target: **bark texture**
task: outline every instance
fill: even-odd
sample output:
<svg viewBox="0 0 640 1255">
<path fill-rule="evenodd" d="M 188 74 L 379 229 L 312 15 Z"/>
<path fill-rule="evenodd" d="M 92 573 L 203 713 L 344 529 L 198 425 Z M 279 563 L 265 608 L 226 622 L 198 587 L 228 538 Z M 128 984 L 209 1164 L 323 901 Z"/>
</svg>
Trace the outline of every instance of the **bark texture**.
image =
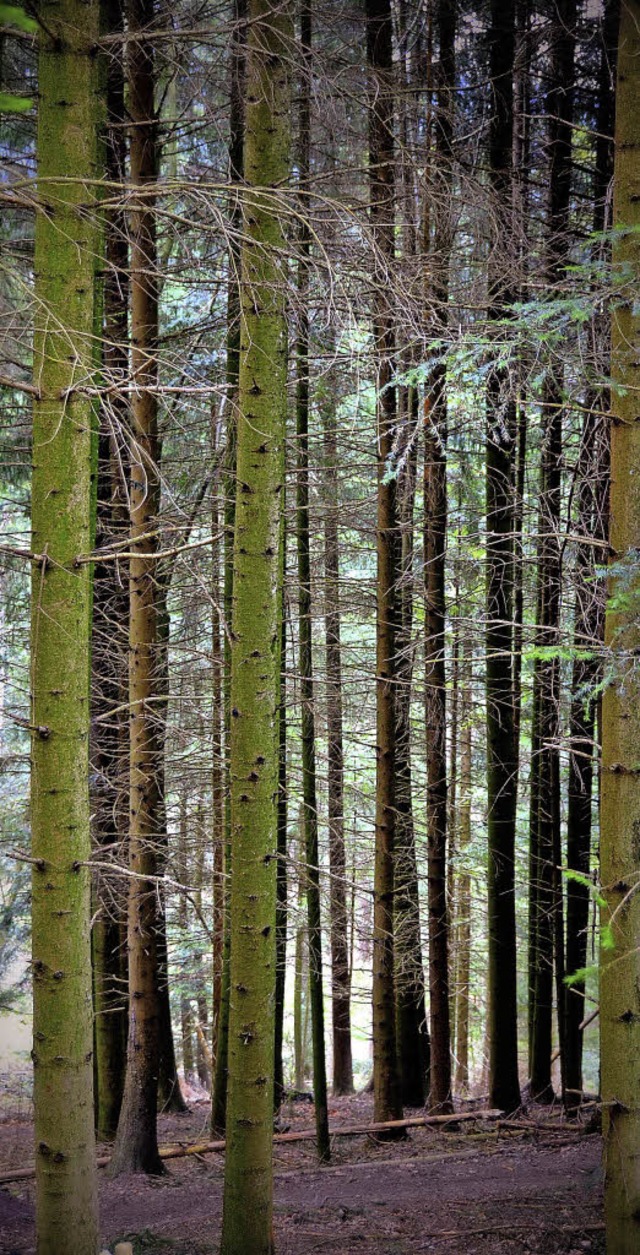
<svg viewBox="0 0 640 1255">
<path fill-rule="evenodd" d="M 98 1223 L 95 1168 L 90 937 L 90 835 L 88 776 L 91 582 L 90 565 L 75 561 L 91 549 L 93 402 L 76 387 L 94 376 L 95 274 L 99 240 L 93 183 L 98 173 L 99 83 L 94 49 L 99 33 L 98 4 L 64 0 L 39 6 L 43 24 L 39 37 L 38 189 L 41 207 L 35 226 L 35 284 L 34 381 L 37 391 L 33 414 L 32 549 L 43 557 L 33 564 L 31 630 L 32 739 L 31 757 L 33 1037 L 37 1255 L 59 1255 L 63 1249 L 96 1255 Z"/>
<path fill-rule="evenodd" d="M 241 328 L 237 441 L 237 484 L 233 582 L 233 639 L 231 651 L 231 943 L 227 1131 L 221 1252 L 225 1255 L 268 1255 L 272 1250 L 272 1140 L 273 1102 L 279 668 L 278 633 L 281 510 L 286 404 L 286 296 L 282 258 L 286 249 L 282 217 L 275 194 L 289 175 L 289 144 L 291 7 L 285 3 L 275 12 L 268 0 L 250 0 L 248 13 L 247 98 L 244 158 L 245 190 L 241 282 Z"/>
<path fill-rule="evenodd" d="M 129 989 L 129 1030 L 125 1087 L 110 1173 L 135 1172 L 159 1174 L 163 1171 L 157 1145 L 157 1106 L 161 1024 L 158 939 L 159 921 L 158 882 L 161 794 L 161 752 L 156 713 L 149 699 L 156 695 L 159 675 L 156 530 L 159 501 L 157 411 L 157 378 L 158 292 L 156 230 L 152 190 L 158 171 L 157 124 L 154 105 L 155 69 L 152 43 L 141 34 L 154 22 L 154 0 L 130 0 L 127 12 L 129 30 L 139 35 L 128 44 L 127 72 L 131 126 L 130 157 L 132 186 L 142 193 L 131 212 L 131 370 L 136 387 L 131 400 L 132 427 L 130 485 L 131 548 L 129 594 L 130 801 L 129 868 L 134 873 L 129 882 L 128 929 Z"/>
<path fill-rule="evenodd" d="M 640 162 L 640 5 L 637 0 L 623 0 L 621 5 L 616 108 L 614 202 L 614 263 L 630 276 L 612 313 L 612 387 L 610 551 L 613 565 L 611 588 L 615 603 L 607 611 L 606 644 L 614 651 L 615 675 L 603 697 L 603 733 L 601 867 L 603 892 L 607 902 L 601 921 L 612 929 L 615 950 L 603 949 L 600 988 L 605 1194 L 607 1249 L 613 1255 L 633 1255 L 640 1246 L 640 1077 L 638 1062 L 640 1055 L 640 897 L 640 775 L 638 771 L 638 745 L 640 737 L 640 689 L 637 660 L 640 638 L 638 623 L 640 524 L 640 428 L 638 421 L 640 318 L 637 296 L 637 276 L 640 271 L 640 198 L 638 194 Z"/>
<path fill-rule="evenodd" d="M 398 527 L 395 477 L 390 475 L 396 422 L 396 399 L 392 379 L 394 344 L 393 315 L 387 298 L 394 255 L 394 162 L 392 60 L 392 20 L 389 0 L 366 0 L 367 55 L 370 78 L 369 133 L 369 172 L 371 219 L 377 253 L 372 298 L 373 328 L 377 381 L 377 597 L 376 632 L 376 796 L 373 949 L 373 1021 L 374 1109 L 376 1122 L 399 1119 L 402 1113 L 400 1080 L 397 1057 L 394 971 L 394 861 L 396 804 L 395 791 L 395 735 L 396 583 L 398 567 Z"/>
<path fill-rule="evenodd" d="M 487 662 L 488 915 L 489 953 L 488 1021 L 490 1102 L 495 1106 L 511 1112 L 521 1104 L 518 1074 L 515 900 L 515 839 L 518 751 L 515 735 L 512 670 L 514 483 L 515 437 L 515 406 L 507 373 L 496 367 L 489 376 L 487 395 L 486 492 L 487 560 L 486 568 L 487 616 L 486 638 Z M 489 317 L 501 319 L 512 300 L 510 240 L 513 225 L 508 213 L 512 198 L 513 72 L 515 41 L 514 0 L 491 0 L 490 71 L 493 99 L 489 144 L 490 174 L 497 228 L 489 274 Z"/>
</svg>

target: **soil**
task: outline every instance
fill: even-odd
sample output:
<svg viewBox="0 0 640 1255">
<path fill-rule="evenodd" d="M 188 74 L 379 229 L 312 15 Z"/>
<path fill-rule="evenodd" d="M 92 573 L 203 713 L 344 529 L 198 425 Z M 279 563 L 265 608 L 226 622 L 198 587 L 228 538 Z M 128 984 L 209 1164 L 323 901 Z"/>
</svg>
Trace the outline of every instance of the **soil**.
<svg viewBox="0 0 640 1255">
<path fill-rule="evenodd" d="M 443 1255 L 506 1255 L 525 1251 L 534 1255 L 599 1255 L 604 1252 L 599 1137 L 588 1132 L 588 1124 L 562 1124 L 559 1112 L 530 1108 L 525 1119 L 536 1127 L 518 1128 L 481 1122 L 451 1130 L 413 1129 L 403 1141 L 379 1143 L 368 1136 L 336 1138 L 330 1166 L 318 1167 L 311 1141 L 276 1145 L 274 1225 L 277 1255 L 343 1254 L 404 1255 L 431 1251 Z M 215 1255 L 220 1235 L 223 1156 L 216 1154 L 171 1160 L 164 1178 L 121 1177 L 113 1181 L 100 1169 L 101 1241 L 111 1251 L 118 1240 L 129 1239 L 136 1255 Z M 0 1188 L 0 1252 L 4 1255 L 30 1255 L 34 1251 L 33 1182 L 19 1181 Z M 32 1128 L 23 1113 L 0 1124 L 0 1172 L 23 1166 L 31 1160 Z M 192 1143 L 208 1139 L 208 1105 L 195 1101 L 187 1115 L 160 1117 L 160 1144 Z M 364 1094 L 331 1102 L 331 1128 L 371 1122 L 372 1099 Z M 287 1103 L 279 1127 L 293 1130 L 313 1127 L 313 1107 L 305 1102 Z"/>
</svg>

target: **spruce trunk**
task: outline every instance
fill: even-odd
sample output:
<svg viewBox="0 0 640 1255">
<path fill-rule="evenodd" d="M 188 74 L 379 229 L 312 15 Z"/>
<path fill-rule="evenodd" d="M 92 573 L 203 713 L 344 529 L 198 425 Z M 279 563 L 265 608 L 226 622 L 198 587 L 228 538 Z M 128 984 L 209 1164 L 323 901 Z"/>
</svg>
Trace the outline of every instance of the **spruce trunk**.
<svg viewBox="0 0 640 1255">
<path fill-rule="evenodd" d="M 278 756 L 280 519 L 283 486 L 287 353 L 285 239 L 277 192 L 289 176 L 289 65 L 292 29 L 290 4 L 281 5 L 276 13 L 268 0 L 250 0 L 248 14 L 247 99 L 244 159 L 245 190 L 241 277 L 241 329 L 237 432 L 237 484 L 233 580 L 233 637 L 231 649 L 231 732 L 230 755 L 231 811 L 231 942 L 226 1149 L 221 1255 L 269 1255 L 272 1250 L 272 1165 Z"/>
<path fill-rule="evenodd" d="M 395 212 L 392 69 L 392 20 L 389 0 L 366 0 L 367 54 L 370 78 L 369 133 L 369 174 L 371 217 L 374 247 L 373 332 L 376 367 L 377 414 L 377 583 L 376 642 L 376 792 L 373 953 L 373 1021 L 374 1119 L 379 1122 L 402 1118 L 401 1090 L 397 1057 L 394 968 L 394 873 L 396 805 L 395 790 L 395 738 L 396 584 L 398 568 L 398 528 L 395 478 L 387 474 L 392 463 L 396 418 L 396 397 L 392 381 L 394 346 L 393 312 L 388 299 L 390 276 L 386 268 L 394 265 L 393 223 Z"/>
<path fill-rule="evenodd" d="M 340 587 L 338 518 L 337 427 L 335 415 L 336 397 L 320 395 L 319 402 L 322 411 L 324 443 L 325 511 L 324 536 L 326 672 L 327 734 L 327 775 L 330 881 L 330 930 L 332 985 L 333 1091 L 336 1095 L 353 1094 L 353 1072 L 350 1016 L 351 982 L 348 943 L 348 922 L 344 828 L 344 775 Z"/>
<path fill-rule="evenodd" d="M 91 566 L 76 559 L 92 549 L 91 525 L 94 407 L 84 385 L 94 377 L 95 275 L 99 238 L 93 183 L 98 174 L 99 84 L 95 48 L 99 34 L 98 3 L 44 2 L 39 8 L 38 191 L 42 208 L 35 221 L 35 286 L 34 379 L 37 390 L 33 412 L 32 546 L 36 555 L 32 571 L 31 634 L 32 735 L 31 761 L 33 1035 L 37 1255 L 56 1255 L 71 1248 L 80 1255 L 96 1255 L 98 1234 L 94 1134 L 90 925 L 89 719 Z"/>
<path fill-rule="evenodd" d="M 486 490 L 486 603 L 487 607 L 486 644 L 487 797 L 488 813 L 488 1000 L 489 1080 L 491 1105 L 511 1112 L 520 1105 L 518 1065 L 515 892 L 515 845 L 518 751 L 515 730 L 512 663 L 514 592 L 513 569 L 515 421 L 515 405 L 507 372 L 495 365 L 490 374 L 487 389 Z M 513 71 L 515 44 L 514 0 L 491 0 L 490 65 L 493 99 L 489 144 L 490 174 L 494 213 L 498 228 L 489 269 L 489 319 L 501 320 L 513 299 L 509 230 L 503 214 L 512 201 Z"/>
<path fill-rule="evenodd" d="M 158 829 L 161 795 L 161 759 L 155 709 L 148 700 L 156 695 L 158 672 L 157 542 L 155 534 L 159 504 L 157 402 L 158 285 L 155 217 L 152 190 L 157 178 L 157 124 L 154 106 L 155 73 L 153 47 L 143 35 L 154 19 L 154 0 L 129 0 L 128 28 L 138 36 L 128 43 L 129 113 L 132 121 L 130 153 L 132 187 L 142 193 L 137 201 L 132 190 L 131 233 L 131 369 L 135 386 L 131 401 L 132 436 L 130 481 L 131 547 L 129 594 L 130 803 L 129 868 L 134 875 L 129 880 L 128 933 L 129 979 L 129 1032 L 125 1088 L 110 1173 L 135 1172 L 159 1174 L 164 1171 L 157 1146 L 157 1102 L 160 1055 L 161 1009 L 158 987 Z"/>
<path fill-rule="evenodd" d="M 640 741 L 640 686 L 637 660 L 640 638 L 638 623 L 640 524 L 640 425 L 638 421 L 640 314 L 637 301 L 637 277 L 640 272 L 640 198 L 637 191 L 640 162 L 640 2 L 624 0 L 621 6 L 616 105 L 614 196 L 614 265 L 626 278 L 612 315 L 611 379 L 612 389 L 610 540 L 613 596 L 618 595 L 618 605 L 607 608 L 606 641 L 613 654 L 615 673 L 603 696 L 603 741 L 601 823 L 601 879 L 606 902 L 601 923 L 609 929 L 616 949 L 603 948 L 600 987 L 606 1240 L 608 1255 L 635 1255 L 640 1246 L 640 1006 L 640 835 L 640 774 L 638 770 L 638 745 Z"/>
<path fill-rule="evenodd" d="M 229 989 L 231 948 L 229 909 L 230 835 L 231 829 L 229 773 L 229 755 L 231 724 L 231 635 L 233 611 L 233 552 L 235 527 L 236 441 L 240 347 L 240 298 L 239 287 L 240 259 L 239 230 L 241 226 L 242 210 L 237 190 L 243 178 L 245 59 L 247 0 L 234 0 L 233 11 L 234 22 L 230 51 L 230 128 L 228 154 L 231 191 L 230 215 L 232 228 L 228 256 L 226 355 L 226 445 L 224 455 L 223 493 L 224 537 L 223 604 L 225 627 L 223 650 L 223 711 L 225 755 L 224 762 L 224 841 L 223 864 L 226 877 L 223 901 L 223 938 L 219 1020 L 217 1030 L 217 1047 L 211 1118 L 212 1135 L 220 1137 L 225 1131 L 228 1073 Z"/>
<path fill-rule="evenodd" d="M 309 275 L 311 236 L 309 221 L 308 183 L 310 168 L 311 11 L 308 5 L 303 3 L 301 9 L 301 40 L 303 59 L 300 104 L 300 133 L 298 163 L 300 182 L 307 196 L 301 210 L 298 273 L 298 337 L 296 349 L 297 382 L 296 393 L 296 431 L 298 446 L 297 471 L 296 516 L 298 575 L 303 811 L 307 881 L 309 988 L 312 1023 L 314 1097 L 318 1155 L 323 1162 L 330 1158 L 325 1055 L 319 860 L 313 663 L 308 449 L 310 393 L 309 364 Z"/>
</svg>

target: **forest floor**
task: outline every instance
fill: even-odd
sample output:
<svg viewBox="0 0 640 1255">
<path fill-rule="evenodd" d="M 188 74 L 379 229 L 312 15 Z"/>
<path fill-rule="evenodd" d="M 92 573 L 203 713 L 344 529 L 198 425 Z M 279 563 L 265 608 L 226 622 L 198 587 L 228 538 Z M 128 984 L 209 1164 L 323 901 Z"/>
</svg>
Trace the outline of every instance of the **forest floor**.
<svg viewBox="0 0 640 1255">
<path fill-rule="evenodd" d="M 311 1141 L 276 1145 L 274 1225 L 277 1255 L 362 1253 L 368 1255 L 408 1255 L 430 1251 L 442 1255 L 505 1255 L 523 1251 L 536 1255 L 599 1255 L 604 1251 L 599 1135 L 588 1133 L 588 1125 L 562 1124 L 559 1110 L 528 1109 L 525 1128 L 479 1122 L 442 1131 L 427 1127 L 411 1129 L 404 1141 L 378 1143 L 369 1136 L 338 1137 L 333 1141 L 331 1165 L 319 1167 Z M 222 1199 L 223 1156 L 216 1153 L 171 1160 L 164 1178 L 121 1177 L 113 1181 L 100 1169 L 101 1241 L 112 1250 L 116 1240 L 129 1239 L 136 1255 L 214 1255 L 219 1237 Z M 4 1255 L 30 1255 L 34 1250 L 33 1181 L 19 1180 L 0 1188 L 0 1252 Z M 12 1171 L 32 1161 L 32 1129 L 25 1111 L 0 1110 L 0 1173 Z M 160 1145 L 208 1141 L 208 1104 L 195 1101 L 187 1114 L 160 1117 Z M 362 1095 L 330 1102 L 331 1129 L 372 1121 L 372 1098 Z M 313 1127 L 313 1107 L 306 1102 L 289 1102 L 282 1111 L 281 1126 L 294 1131 Z"/>
</svg>

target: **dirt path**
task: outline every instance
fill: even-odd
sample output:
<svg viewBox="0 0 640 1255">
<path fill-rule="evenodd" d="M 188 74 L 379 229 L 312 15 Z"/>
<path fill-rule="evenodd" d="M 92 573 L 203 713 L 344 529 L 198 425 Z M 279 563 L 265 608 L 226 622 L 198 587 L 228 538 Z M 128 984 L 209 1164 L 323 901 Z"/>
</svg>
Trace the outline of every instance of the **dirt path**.
<svg viewBox="0 0 640 1255">
<path fill-rule="evenodd" d="M 600 1138 L 581 1134 L 494 1135 L 435 1133 L 425 1129 L 413 1133 L 404 1143 L 379 1145 L 364 1137 L 337 1141 L 332 1166 L 318 1169 L 309 1145 L 280 1148 L 276 1157 L 275 1228 L 277 1255 L 309 1255 L 313 1252 L 361 1252 L 373 1255 L 410 1255 L 427 1250 L 446 1255 L 529 1252 L 544 1255 L 599 1253 L 605 1249 L 601 1229 Z M 214 1255 L 219 1237 L 222 1191 L 222 1160 L 218 1155 L 199 1160 L 172 1160 L 167 1176 L 159 1180 L 132 1178 L 100 1181 L 102 1239 L 112 1250 L 115 1239 L 135 1236 L 135 1255 Z M 0 1190 L 0 1252 L 4 1255 L 29 1255 L 34 1250 L 32 1185 L 20 1184 Z M 189 1121 L 189 1130 L 174 1121 L 168 1132 L 178 1128 L 190 1141 L 202 1121 L 197 1112 Z M 310 1122 L 309 1109 L 292 1115 L 294 1125 Z"/>
</svg>

